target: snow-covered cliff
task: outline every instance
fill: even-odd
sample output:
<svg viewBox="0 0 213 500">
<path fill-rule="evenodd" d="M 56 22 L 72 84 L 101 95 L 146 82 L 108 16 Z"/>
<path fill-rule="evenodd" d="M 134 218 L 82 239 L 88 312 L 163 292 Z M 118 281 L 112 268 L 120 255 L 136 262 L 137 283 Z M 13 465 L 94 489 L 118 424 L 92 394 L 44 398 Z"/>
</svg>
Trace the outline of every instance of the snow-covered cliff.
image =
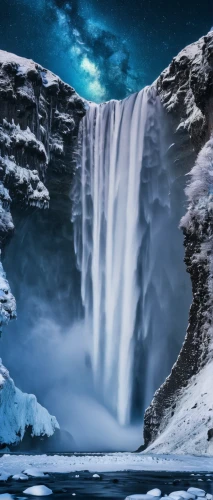
<svg viewBox="0 0 213 500">
<path fill-rule="evenodd" d="M 198 156 L 192 169 L 186 190 L 188 201 L 187 213 L 182 219 L 180 225 L 184 233 L 185 261 L 192 283 L 193 300 L 190 311 L 188 329 L 182 349 L 169 377 L 155 394 L 150 407 L 146 410 L 144 422 L 144 438 L 147 452 L 170 453 L 213 454 L 213 406 L 212 387 L 213 365 L 213 331 L 212 327 L 213 309 L 213 228 L 212 222 L 213 206 L 213 140 L 212 136 L 213 86 L 213 35 L 211 31 L 207 36 L 183 50 L 165 71 L 158 81 L 159 94 L 166 110 L 172 117 L 172 122 L 178 143 L 181 132 L 184 146 L 181 152 L 181 140 L 176 148 L 180 151 L 179 164 L 188 161 L 187 155 L 191 151 L 191 157 L 198 152 Z"/>
<path fill-rule="evenodd" d="M 84 104 L 73 88 L 61 81 L 58 77 L 34 62 L 0 50 L 0 249 L 6 252 L 5 245 L 8 238 L 15 230 L 11 210 L 15 216 L 18 210 L 22 219 L 26 218 L 26 206 L 29 214 L 29 210 L 42 209 L 48 208 L 51 199 L 68 198 L 75 157 L 75 150 L 79 121 L 85 113 Z M 25 431 L 32 436 L 51 436 L 58 427 L 55 417 L 51 417 L 47 411 L 37 403 L 35 396 L 24 394 L 16 388 L 6 369 L 0 363 L 0 445 L 11 444 L 15 445 L 22 440 L 25 435 Z M 16 316 L 16 301 L 12 294 L 1 261 L 0 264 L 0 333 L 3 326 Z"/>
</svg>

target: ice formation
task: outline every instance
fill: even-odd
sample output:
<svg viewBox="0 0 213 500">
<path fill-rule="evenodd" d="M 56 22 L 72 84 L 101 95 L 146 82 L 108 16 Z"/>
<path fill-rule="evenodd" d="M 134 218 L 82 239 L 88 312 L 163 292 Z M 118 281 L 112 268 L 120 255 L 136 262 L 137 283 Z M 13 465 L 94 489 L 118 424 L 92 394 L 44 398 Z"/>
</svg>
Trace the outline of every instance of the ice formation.
<svg viewBox="0 0 213 500">
<path fill-rule="evenodd" d="M 0 360 L 0 444 L 16 445 L 23 438 L 27 429 L 29 428 L 32 437 L 37 436 L 41 437 L 46 436 L 48 437 L 53 435 L 55 430 L 59 428 L 59 425 L 55 417 L 51 416 L 46 409 L 41 406 L 37 401 L 35 396 L 21 392 L 15 385 L 8 372 Z"/>
</svg>

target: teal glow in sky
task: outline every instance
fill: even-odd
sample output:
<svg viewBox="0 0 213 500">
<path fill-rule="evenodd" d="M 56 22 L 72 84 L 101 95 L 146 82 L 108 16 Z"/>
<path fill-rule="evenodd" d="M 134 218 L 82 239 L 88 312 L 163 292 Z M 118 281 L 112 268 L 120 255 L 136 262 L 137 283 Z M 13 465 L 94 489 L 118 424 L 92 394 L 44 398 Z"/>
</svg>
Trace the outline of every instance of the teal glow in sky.
<svg viewBox="0 0 213 500">
<path fill-rule="evenodd" d="M 210 29 L 213 14 L 210 0 L 177 0 L 176 3 L 166 0 L 106 0 L 0 0 L 0 48 L 34 60 L 51 70 L 72 86 L 85 98 L 99 102 L 113 98 L 120 99 L 152 82 L 184 46 L 196 40 Z"/>
</svg>

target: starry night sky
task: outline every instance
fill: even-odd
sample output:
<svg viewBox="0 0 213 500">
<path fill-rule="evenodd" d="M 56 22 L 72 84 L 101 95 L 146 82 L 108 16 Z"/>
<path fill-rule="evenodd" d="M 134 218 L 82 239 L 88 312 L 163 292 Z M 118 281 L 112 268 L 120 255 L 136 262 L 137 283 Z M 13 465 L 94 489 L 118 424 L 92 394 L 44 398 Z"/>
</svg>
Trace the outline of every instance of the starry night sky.
<svg viewBox="0 0 213 500">
<path fill-rule="evenodd" d="M 169 63 L 174 56 L 186 45 L 196 40 L 209 31 L 213 24 L 213 0 L 53 0 L 0 0 L 0 48 L 32 59 L 56 73 L 64 80 L 73 86 L 85 98 L 99 102 L 114 98 L 120 99 L 154 81 L 159 74 Z"/>
</svg>

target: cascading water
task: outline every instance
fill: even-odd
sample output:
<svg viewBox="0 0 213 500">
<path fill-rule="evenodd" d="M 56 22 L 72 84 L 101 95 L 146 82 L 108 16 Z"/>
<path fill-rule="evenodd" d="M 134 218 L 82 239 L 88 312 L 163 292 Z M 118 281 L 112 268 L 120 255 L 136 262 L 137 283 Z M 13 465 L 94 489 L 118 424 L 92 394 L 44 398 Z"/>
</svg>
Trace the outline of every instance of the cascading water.
<svg viewBox="0 0 213 500">
<path fill-rule="evenodd" d="M 138 254 L 142 236 L 138 232 L 140 177 L 143 153 L 144 130 L 147 112 L 147 91 L 145 90 L 123 101 L 111 101 L 105 105 L 92 105 L 82 125 L 82 159 L 81 178 L 82 200 L 82 297 L 86 312 L 86 322 L 92 313 L 93 345 L 93 368 L 95 383 L 100 389 L 100 379 L 103 388 L 104 399 L 117 413 L 119 421 L 123 424 L 129 421 L 130 415 L 131 386 L 133 355 L 133 335 L 139 292 L 136 275 Z"/>
<path fill-rule="evenodd" d="M 168 347 L 171 326 L 172 301 L 176 292 L 176 273 L 170 277 L 172 264 L 171 254 L 173 242 L 174 232 L 169 229 L 172 219 L 170 212 L 169 191 L 169 176 L 162 160 L 160 104 L 154 87 L 145 89 L 121 101 L 111 101 L 100 105 L 90 104 L 86 116 L 82 121 L 79 138 L 81 153 L 75 181 L 75 199 L 73 215 L 75 231 L 75 250 L 81 274 L 81 287 L 82 299 L 85 310 L 85 326 L 92 331 L 92 363 L 95 387 L 97 391 L 106 405 L 115 413 L 120 424 L 127 425 L 132 420 L 135 401 L 135 392 L 139 392 L 139 406 L 148 404 L 159 382 L 159 371 L 162 361 L 158 362 L 154 353 L 154 342 L 159 347 L 160 353 Z M 164 352 L 165 371 L 171 367 L 171 355 L 168 363 Z M 169 250 L 165 246 L 166 238 Z"/>
</svg>

